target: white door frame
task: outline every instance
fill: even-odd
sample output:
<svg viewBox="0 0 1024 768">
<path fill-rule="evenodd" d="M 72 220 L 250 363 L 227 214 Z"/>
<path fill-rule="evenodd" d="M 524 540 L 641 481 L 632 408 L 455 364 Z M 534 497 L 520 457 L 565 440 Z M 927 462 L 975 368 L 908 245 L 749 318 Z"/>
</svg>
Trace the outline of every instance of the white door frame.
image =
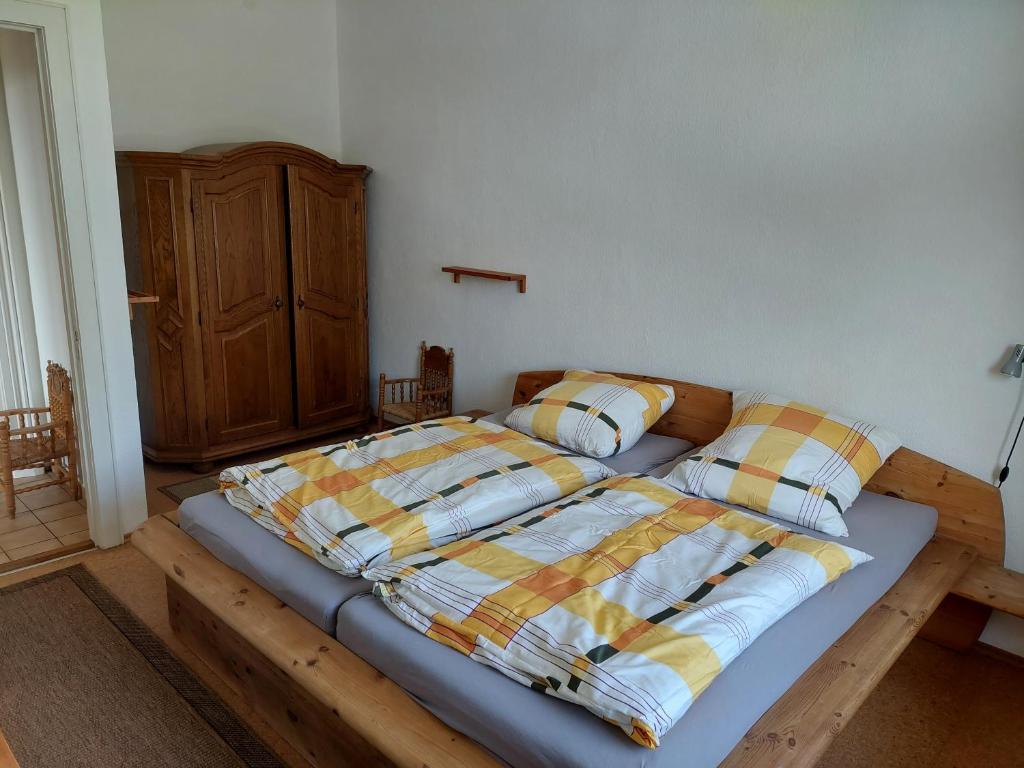
<svg viewBox="0 0 1024 768">
<path fill-rule="evenodd" d="M 44 109 L 49 112 L 51 178 L 61 254 L 67 314 L 71 330 L 72 368 L 78 405 L 80 441 L 85 445 L 83 468 L 91 539 L 101 547 L 115 546 L 147 517 L 138 411 L 114 161 L 112 128 L 99 0 L 0 0 L 0 24 L 36 32 L 39 43 Z"/>
</svg>

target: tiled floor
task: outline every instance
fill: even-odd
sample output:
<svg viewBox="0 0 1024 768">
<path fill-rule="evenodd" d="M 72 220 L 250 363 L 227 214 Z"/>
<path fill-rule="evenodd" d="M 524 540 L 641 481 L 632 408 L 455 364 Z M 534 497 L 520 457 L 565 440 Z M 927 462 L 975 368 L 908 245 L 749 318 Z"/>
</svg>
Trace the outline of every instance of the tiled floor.
<svg viewBox="0 0 1024 768">
<path fill-rule="evenodd" d="M 62 486 L 50 486 L 38 490 L 16 495 L 16 516 L 12 519 L 0 514 L 0 565 L 5 565 L 67 547 L 89 542 L 88 525 L 84 500 L 75 501 Z M 23 478 L 15 481 L 18 486 L 39 478 Z"/>
</svg>

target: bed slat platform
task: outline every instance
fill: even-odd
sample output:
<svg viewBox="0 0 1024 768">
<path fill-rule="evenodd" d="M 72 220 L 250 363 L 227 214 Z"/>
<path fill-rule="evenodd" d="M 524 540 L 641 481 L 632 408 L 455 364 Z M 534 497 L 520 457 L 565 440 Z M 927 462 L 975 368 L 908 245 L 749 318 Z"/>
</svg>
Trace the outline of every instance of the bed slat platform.
<svg viewBox="0 0 1024 768">
<path fill-rule="evenodd" d="M 174 630 L 185 643 L 252 703 L 259 713 L 312 764 L 320 768 L 375 764 L 417 768 L 425 766 L 498 766 L 498 761 L 484 748 L 440 722 L 390 680 L 243 575 L 225 565 L 165 517 L 153 517 L 132 534 L 132 542 L 168 576 L 168 601 Z M 896 584 L 836 642 L 754 726 L 724 763 L 728 767 L 812 766 L 944 598 L 960 582 L 977 555 L 993 562 L 1002 560 L 1003 526 L 1001 497 L 993 486 L 920 454 L 900 448 L 872 480 L 869 489 L 934 506 L 939 511 L 939 535 L 925 547 Z M 674 386 L 677 402 L 651 431 L 704 444 L 721 434 L 731 415 L 730 392 L 652 376 L 620 375 Z M 520 373 L 513 400 L 520 404 L 562 377 L 562 370 Z"/>
<path fill-rule="evenodd" d="M 979 559 L 968 570 L 952 591 L 957 595 L 978 604 L 984 605 L 1024 619 L 1024 574 L 1002 567 L 996 563 Z"/>
</svg>

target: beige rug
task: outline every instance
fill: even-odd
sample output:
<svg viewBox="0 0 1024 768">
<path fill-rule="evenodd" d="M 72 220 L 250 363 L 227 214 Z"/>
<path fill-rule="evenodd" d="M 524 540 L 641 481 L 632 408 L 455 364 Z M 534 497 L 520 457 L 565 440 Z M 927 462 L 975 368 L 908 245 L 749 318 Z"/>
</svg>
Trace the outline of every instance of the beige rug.
<svg viewBox="0 0 1024 768">
<path fill-rule="evenodd" d="M 0 726 L 22 768 L 136 766 L 159 768 L 278 768 L 282 764 L 231 711 L 178 661 L 155 635 L 111 595 L 84 567 L 78 565 L 0 590 Z"/>
</svg>

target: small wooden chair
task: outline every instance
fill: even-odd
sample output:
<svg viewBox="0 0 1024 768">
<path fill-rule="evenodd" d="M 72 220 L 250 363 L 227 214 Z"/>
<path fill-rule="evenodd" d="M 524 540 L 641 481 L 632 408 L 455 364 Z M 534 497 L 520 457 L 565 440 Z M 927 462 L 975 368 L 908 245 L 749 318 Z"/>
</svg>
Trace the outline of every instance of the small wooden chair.
<svg viewBox="0 0 1024 768">
<path fill-rule="evenodd" d="M 66 484 L 72 497 L 77 500 L 82 495 L 78 477 L 78 461 L 71 382 L 67 369 L 49 360 L 47 368 L 48 407 L 15 409 L 0 411 L 0 488 L 4 493 L 7 512 L 11 519 L 16 516 L 15 491 L 13 472 L 17 470 L 43 468 L 46 472 L 39 481 L 28 483 L 18 489 L 16 493 L 24 493 L 53 485 Z"/>
<path fill-rule="evenodd" d="M 452 415 L 452 402 L 454 367 L 454 353 L 439 346 L 428 347 L 424 340 L 420 348 L 420 371 L 418 377 L 387 379 L 384 373 L 380 374 L 378 410 L 378 431 L 383 431 L 385 421 L 395 424 L 417 423 L 425 420 Z M 390 387 L 390 400 L 386 401 L 386 392 Z"/>
</svg>

